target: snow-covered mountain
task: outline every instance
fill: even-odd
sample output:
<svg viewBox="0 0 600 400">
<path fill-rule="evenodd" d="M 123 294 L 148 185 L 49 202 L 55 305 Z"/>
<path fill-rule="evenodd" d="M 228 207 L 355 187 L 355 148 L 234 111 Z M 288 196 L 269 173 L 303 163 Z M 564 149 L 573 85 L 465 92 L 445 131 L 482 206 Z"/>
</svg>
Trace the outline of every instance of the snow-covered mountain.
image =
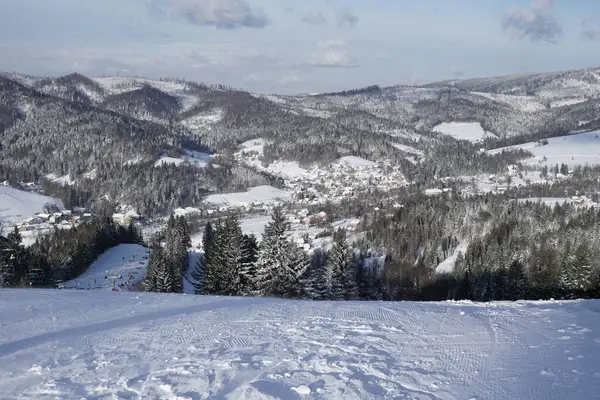
<svg viewBox="0 0 600 400">
<path fill-rule="evenodd" d="M 144 177 L 145 182 L 138 182 L 141 173 L 167 155 L 174 159 L 183 159 L 191 151 L 232 155 L 248 140 L 262 139 L 266 142 L 259 161 L 264 168 L 221 160 L 219 171 L 201 166 L 203 171 L 181 172 L 185 167 L 201 167 L 179 162 L 180 170 L 168 172 L 175 187 L 183 185 L 191 174 L 202 174 L 202 184 L 192 189 L 192 195 L 173 202 L 173 206 L 191 206 L 207 193 L 247 190 L 236 177 L 252 175 L 253 185 L 274 184 L 270 164 L 295 165 L 300 168 L 331 164 L 344 157 L 353 156 L 372 161 L 387 161 L 400 166 L 403 176 L 419 176 L 422 181 L 451 165 L 445 154 L 474 158 L 484 139 L 488 148 L 513 145 L 576 132 L 600 129 L 600 69 L 588 69 L 549 74 L 536 74 L 441 82 L 420 86 L 370 87 L 329 94 L 289 96 L 253 94 L 223 86 L 214 86 L 177 79 L 154 80 L 137 77 L 111 77 L 89 78 L 76 73 L 52 79 L 10 73 L 0 74 L 0 179 L 36 181 L 47 175 L 66 176 L 79 185 L 94 171 L 95 182 L 86 191 L 109 193 L 111 198 L 123 197 L 130 204 L 140 205 L 147 196 L 139 193 L 164 178 Z M 499 171 L 476 167 L 451 172 L 458 174 L 495 173 Z M 115 171 L 124 167 L 137 171 L 116 176 Z M 471 141 L 473 145 L 458 143 L 456 139 Z M 453 126 L 451 133 L 438 128 Z M 468 131 L 455 131 L 457 126 L 465 127 Z M 425 165 L 433 171 L 423 171 Z"/>
<path fill-rule="evenodd" d="M 0 294 L 2 321 L 0 325 L 0 391 L 4 399 L 30 398 L 41 399 L 68 398 L 163 399 L 236 398 L 270 399 L 331 398 L 357 399 L 361 398 L 466 399 L 593 399 L 600 389 L 599 346 L 597 315 L 600 305 L 597 301 L 481 304 L 462 303 L 310 302 L 254 298 L 218 298 L 167 294 L 60 291 L 2 290 Z"/>
</svg>

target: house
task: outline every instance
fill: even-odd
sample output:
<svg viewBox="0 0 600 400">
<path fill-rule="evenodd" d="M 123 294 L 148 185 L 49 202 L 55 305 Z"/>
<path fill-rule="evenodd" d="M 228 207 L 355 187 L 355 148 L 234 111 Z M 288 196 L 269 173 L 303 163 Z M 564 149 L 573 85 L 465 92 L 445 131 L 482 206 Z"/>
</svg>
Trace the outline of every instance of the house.
<svg viewBox="0 0 600 400">
<path fill-rule="evenodd" d="M 31 217 L 27 219 L 24 222 L 25 225 L 33 225 L 37 224 L 44 221 L 43 220 L 43 219 L 36 217 Z"/>
<path fill-rule="evenodd" d="M 44 221 L 48 221 L 50 219 L 51 215 L 46 213 L 37 213 L 39 214 L 35 214 Z"/>
</svg>

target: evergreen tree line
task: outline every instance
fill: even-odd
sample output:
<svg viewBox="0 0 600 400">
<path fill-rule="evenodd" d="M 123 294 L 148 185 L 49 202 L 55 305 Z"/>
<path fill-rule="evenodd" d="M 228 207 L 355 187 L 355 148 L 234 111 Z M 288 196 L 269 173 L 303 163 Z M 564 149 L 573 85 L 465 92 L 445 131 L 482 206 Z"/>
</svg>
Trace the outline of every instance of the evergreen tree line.
<svg viewBox="0 0 600 400">
<path fill-rule="evenodd" d="M 113 247 L 123 243 L 142 243 L 141 237 L 134 225 L 124 226 L 118 225 L 109 217 L 101 217 L 71 229 L 56 229 L 50 234 L 38 238 L 34 244 L 27 248 L 22 245 L 22 237 L 17 227 L 4 238 L 0 238 L 0 287 L 51 287 L 57 282 L 73 279 L 80 275 L 103 253 Z"/>
<path fill-rule="evenodd" d="M 192 274 L 196 294 L 228 295 L 233 296 L 263 296 L 320 300 L 358 299 L 358 288 L 359 266 L 346 241 L 345 231 L 340 230 L 335 233 L 333 245 L 324 258 L 319 252 L 310 257 L 304 250 L 288 239 L 286 232 L 288 225 L 280 207 L 273 211 L 272 220 L 265 228 L 260 245 L 254 235 L 243 235 L 236 216 L 230 216 L 213 224 L 207 222 L 203 238 L 204 257 L 197 263 Z"/>
<path fill-rule="evenodd" d="M 147 274 L 144 284 L 144 290 L 149 292 L 172 293 L 183 293 L 183 280 L 188 268 L 188 250 L 191 246 L 189 227 L 184 217 L 171 215 L 164 231 L 152 239 L 151 248 L 151 253 L 147 269 Z"/>
<path fill-rule="evenodd" d="M 360 225 L 366 232 L 365 239 L 357 244 L 360 249 L 375 249 L 386 256 L 386 261 L 378 268 L 378 272 L 374 277 L 374 297 L 390 300 L 427 300 L 466 299 L 478 301 L 565 298 L 563 299 L 600 297 L 600 211 L 595 208 L 578 207 L 570 203 L 557 204 L 553 207 L 528 201 L 506 200 L 499 196 L 487 196 L 483 198 L 463 199 L 450 199 L 446 198 L 405 200 L 402 208 L 392 211 L 382 211 Z M 446 274 L 435 270 L 442 262 L 455 259 Z"/>
</svg>

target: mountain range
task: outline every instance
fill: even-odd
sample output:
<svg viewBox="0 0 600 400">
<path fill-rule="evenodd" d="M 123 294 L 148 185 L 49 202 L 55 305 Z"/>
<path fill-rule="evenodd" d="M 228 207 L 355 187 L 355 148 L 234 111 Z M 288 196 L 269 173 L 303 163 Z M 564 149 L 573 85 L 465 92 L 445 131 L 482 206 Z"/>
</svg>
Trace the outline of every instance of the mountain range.
<svg viewBox="0 0 600 400">
<path fill-rule="evenodd" d="M 89 201 L 100 186 L 109 198 L 144 203 L 137 190 L 156 188 L 155 179 L 171 179 L 172 186 L 163 190 L 164 194 L 151 196 L 159 206 L 146 208 L 155 210 L 194 203 L 208 193 L 242 188 L 246 183 L 273 183 L 278 178 L 234 162 L 230 156 L 244 140 L 265 138 L 264 164 L 278 160 L 297 161 L 302 165 L 316 165 L 331 162 L 343 156 L 353 155 L 376 161 L 386 159 L 401 165 L 407 176 L 419 177 L 425 165 L 443 164 L 438 152 L 459 146 L 463 155 L 474 156 L 481 146 L 493 147 L 600 128 L 600 68 L 564 72 L 443 81 L 419 86 L 366 87 L 335 93 L 296 96 L 250 93 L 221 85 L 209 85 L 177 79 L 156 80 L 134 77 L 110 77 L 90 78 L 76 73 L 54 78 L 30 76 L 16 73 L 0 73 L 0 178 L 12 181 L 40 181 L 49 174 L 64 176 L 77 183 L 78 190 L 93 193 L 83 197 Z M 482 143 L 470 143 L 432 132 L 438 124 L 452 122 L 476 122 L 492 135 Z M 206 165 L 188 163 L 152 168 L 160 157 L 185 158 L 192 150 L 219 155 Z M 188 193 L 169 198 L 175 187 L 180 188 L 185 184 Z M 413 150 L 424 153 L 419 166 L 411 158 Z M 190 186 L 190 173 L 197 177 Z M 140 182 L 140 171 L 148 176 Z"/>
</svg>

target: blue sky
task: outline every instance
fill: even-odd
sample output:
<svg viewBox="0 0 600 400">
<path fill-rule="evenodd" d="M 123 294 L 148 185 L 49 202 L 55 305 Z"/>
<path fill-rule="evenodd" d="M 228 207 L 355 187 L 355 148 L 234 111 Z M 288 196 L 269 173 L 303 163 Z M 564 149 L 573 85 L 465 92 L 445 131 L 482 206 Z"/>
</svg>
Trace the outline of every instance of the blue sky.
<svg viewBox="0 0 600 400">
<path fill-rule="evenodd" d="M 78 72 L 91 76 L 116 75 L 134 75 L 152 77 L 178 77 L 210 83 L 221 83 L 254 91 L 288 93 L 332 91 L 376 84 L 422 83 L 435 80 L 590 67 L 600 65 L 600 1 L 594 0 L 215 0 L 0 0 L 0 70 L 50 76 Z"/>
</svg>

